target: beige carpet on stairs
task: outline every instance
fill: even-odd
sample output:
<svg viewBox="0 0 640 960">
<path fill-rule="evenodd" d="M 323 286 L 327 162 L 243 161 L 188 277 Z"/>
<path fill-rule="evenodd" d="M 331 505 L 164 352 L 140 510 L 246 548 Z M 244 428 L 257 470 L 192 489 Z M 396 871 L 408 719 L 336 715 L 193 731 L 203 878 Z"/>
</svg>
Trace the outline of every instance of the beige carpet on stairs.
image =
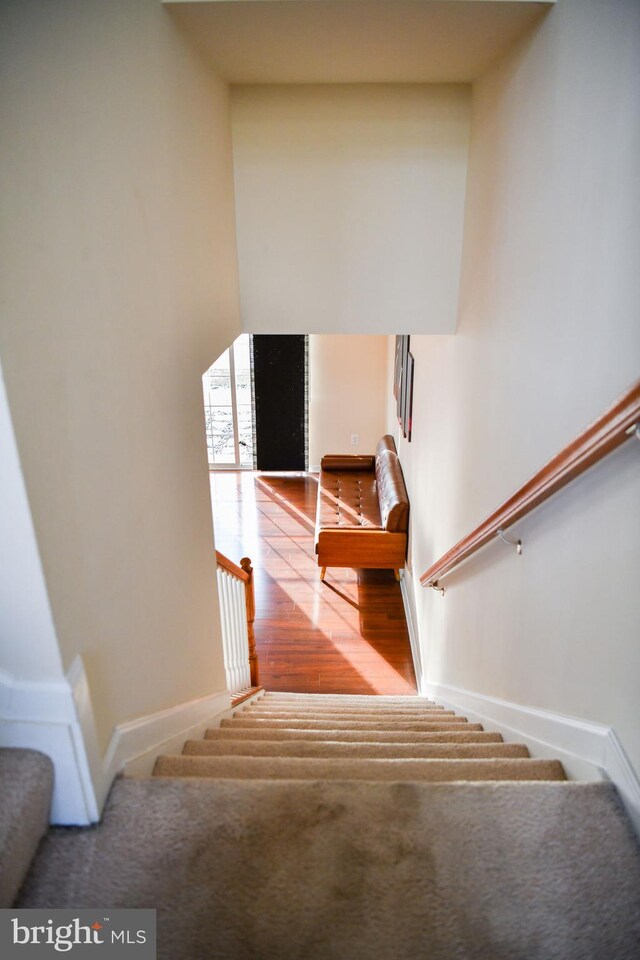
<svg viewBox="0 0 640 960">
<path fill-rule="evenodd" d="M 19 905 L 36 907 L 153 906 L 158 912 L 158 956 L 163 960 L 456 960 L 636 960 L 640 955 L 640 857 L 636 839 L 611 783 L 567 783 L 560 763 L 529 758 L 526 746 L 508 743 L 461 718 L 443 726 L 430 717 L 433 706 L 417 698 L 348 698 L 268 694 L 198 741 L 187 742 L 183 756 L 158 758 L 155 778 L 120 778 L 114 786 L 101 824 L 91 829 L 51 830 L 22 890 Z M 405 722 L 393 718 L 404 712 L 415 714 Z"/>
<path fill-rule="evenodd" d="M 341 758 L 346 757 L 374 759 L 431 758 L 464 758 L 529 757 L 529 751 L 525 745 L 499 742 L 479 743 L 452 742 L 436 743 L 397 743 L 356 742 L 295 740 L 273 741 L 226 739 L 214 740 L 209 739 L 186 742 L 183 753 L 188 756 L 260 756 Z"/>
<path fill-rule="evenodd" d="M 46 832 L 51 808 L 53 789 L 53 765 L 48 756 L 30 749 L 0 748 L 0 908 L 10 907 L 20 887 L 41 839 Z"/>
<path fill-rule="evenodd" d="M 311 695 L 295 697 L 268 693 L 235 711 L 232 717 L 223 719 L 217 731 L 209 731 L 205 741 L 186 743 L 181 756 L 159 756 L 154 772 L 157 776 L 239 779 L 430 781 L 434 782 L 488 780 L 564 780 L 565 774 L 559 761 L 531 759 L 526 745 L 502 743 L 499 735 L 494 743 L 457 742 L 448 739 L 454 733 L 484 732 L 479 724 L 469 724 L 468 719 L 423 698 L 330 698 Z M 305 734 L 298 740 L 252 739 L 253 735 L 290 734 L 294 732 Z M 444 737 L 439 743 L 405 740 L 406 735 L 430 736 L 436 732 Z M 348 733 L 352 739 L 343 743 L 335 737 Z M 237 733 L 249 734 L 244 740 L 235 739 Z M 363 732 L 370 736 L 366 741 L 358 739 Z M 379 740 L 383 734 L 391 739 Z"/>
<path fill-rule="evenodd" d="M 445 730 L 434 730 L 432 726 L 427 731 L 403 731 L 400 739 L 397 731 L 377 729 L 343 730 L 330 730 L 329 739 L 334 742 L 425 743 L 440 742 L 497 742 L 502 739 L 499 733 L 483 731 L 481 724 L 469 724 Z M 206 731 L 206 740 L 227 740 L 234 739 L 280 741 L 284 740 L 327 741 L 327 732 L 311 729 L 266 728 L 260 729 L 245 727 L 225 727 L 212 729 Z"/>
</svg>

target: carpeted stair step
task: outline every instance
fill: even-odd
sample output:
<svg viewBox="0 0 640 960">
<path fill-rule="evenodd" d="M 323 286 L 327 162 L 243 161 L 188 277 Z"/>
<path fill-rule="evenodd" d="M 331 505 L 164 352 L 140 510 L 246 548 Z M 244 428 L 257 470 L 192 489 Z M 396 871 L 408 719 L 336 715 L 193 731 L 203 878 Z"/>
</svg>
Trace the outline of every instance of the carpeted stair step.
<svg viewBox="0 0 640 960">
<path fill-rule="evenodd" d="M 461 960 L 636 960 L 640 941 L 640 856 L 626 816 L 612 783 L 399 783 L 145 779 L 116 779 L 102 823 L 91 829 L 50 831 L 17 906 L 40 909 L 114 906 L 155 907 L 158 921 L 158 960 L 221 960 L 306 958 L 310 960 Z"/>
<path fill-rule="evenodd" d="M 463 726 L 476 726 L 467 722 L 465 717 L 450 716 L 440 721 L 436 719 L 404 720 L 386 720 L 382 719 L 360 720 L 331 720 L 269 719 L 253 718 L 248 715 L 241 714 L 232 718 L 226 718 L 221 721 L 221 727 L 226 728 L 237 727 L 250 728 L 312 729 L 329 731 L 335 729 L 354 730 L 369 729 L 419 731 L 453 729 Z"/>
<path fill-rule="evenodd" d="M 355 705 L 378 706 L 389 705 L 393 707 L 397 706 L 414 704 L 422 706 L 434 705 L 435 702 L 424 697 L 405 695 L 364 695 L 342 694 L 305 694 L 278 692 L 266 692 L 264 695 L 251 702 L 258 703 L 276 702 L 302 704 L 345 704 L 350 703 Z"/>
<path fill-rule="evenodd" d="M 396 730 L 340 730 L 286 729 L 231 726 L 207 729 L 205 739 L 288 740 L 303 740 L 356 742 L 403 742 L 407 743 L 426 742 L 501 742 L 503 737 L 498 733 L 483 731 L 481 724 L 451 725 L 448 730 L 434 730 L 432 725 L 428 732 Z"/>
<path fill-rule="evenodd" d="M 474 758 L 483 759 L 495 757 L 525 758 L 530 756 L 525 744 L 505 743 L 422 743 L 417 744 L 315 741 L 194 740 L 185 742 L 182 754 L 192 756 L 217 756 L 234 755 L 241 756 L 344 757 L 357 757 L 369 759 L 413 758 L 466 759 Z"/>
<path fill-rule="evenodd" d="M 565 780 L 562 764 L 555 760 L 521 759 L 434 760 L 337 758 L 333 759 L 264 757 L 203 757 L 183 756 L 160 756 L 155 764 L 154 775 L 161 777 L 207 777 L 220 779 L 358 780 L 413 781 L 443 782 L 448 781 L 525 780 Z"/>
<path fill-rule="evenodd" d="M 325 712 L 346 712 L 353 714 L 358 712 L 375 713 L 419 713 L 436 711 L 440 712 L 448 708 L 433 703 L 384 705 L 341 703 L 315 703 L 301 704 L 258 700 L 242 704 L 247 709 L 268 712 L 306 713 Z"/>
<path fill-rule="evenodd" d="M 301 714 L 314 713 L 331 713 L 338 712 L 353 715 L 362 712 L 380 714 L 416 714 L 436 712 L 445 712 L 445 708 L 441 705 L 433 704 L 415 704 L 383 705 L 363 704 L 359 705 L 346 703 L 346 704 L 335 703 L 331 704 L 315 703 L 303 704 L 277 703 L 260 700 L 243 705 L 245 709 L 252 712 L 287 713 L 297 713 Z"/>
<path fill-rule="evenodd" d="M 35 750 L 3 747 L 0 751 L 0 908 L 9 908 L 20 888 L 39 843 L 47 829 L 52 800 L 54 774 L 53 765 L 49 757 Z"/>
<path fill-rule="evenodd" d="M 337 720 L 342 721 L 402 721 L 418 722 L 423 720 L 428 721 L 448 722 L 452 718 L 456 717 L 455 712 L 441 710 L 402 712 L 398 711 L 380 712 L 356 711 L 352 712 L 338 711 L 266 711 L 254 709 L 234 711 L 234 717 L 250 718 L 263 720 L 272 719 L 282 720 L 329 721 Z"/>
</svg>

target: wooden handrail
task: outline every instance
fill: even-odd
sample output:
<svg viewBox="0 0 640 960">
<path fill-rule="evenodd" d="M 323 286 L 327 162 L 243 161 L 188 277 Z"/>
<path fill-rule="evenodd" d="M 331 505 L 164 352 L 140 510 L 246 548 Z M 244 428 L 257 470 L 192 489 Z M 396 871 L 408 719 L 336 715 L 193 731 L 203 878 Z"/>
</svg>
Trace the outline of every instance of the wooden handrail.
<svg viewBox="0 0 640 960">
<path fill-rule="evenodd" d="M 244 583 L 245 591 L 245 605 L 248 641 L 250 675 L 252 688 L 259 687 L 259 670 L 254 628 L 255 614 L 255 598 L 253 574 L 253 570 L 250 558 L 246 557 L 242 558 L 239 566 L 216 549 L 216 558 L 218 566 L 237 579 Z"/>
<path fill-rule="evenodd" d="M 640 421 L 640 379 L 623 394 L 595 421 L 565 447 L 488 517 L 427 569 L 420 579 L 421 586 L 433 586 L 442 577 L 496 537 L 498 531 L 507 528 L 522 518 L 572 480 L 576 478 L 627 440 Z"/>
</svg>

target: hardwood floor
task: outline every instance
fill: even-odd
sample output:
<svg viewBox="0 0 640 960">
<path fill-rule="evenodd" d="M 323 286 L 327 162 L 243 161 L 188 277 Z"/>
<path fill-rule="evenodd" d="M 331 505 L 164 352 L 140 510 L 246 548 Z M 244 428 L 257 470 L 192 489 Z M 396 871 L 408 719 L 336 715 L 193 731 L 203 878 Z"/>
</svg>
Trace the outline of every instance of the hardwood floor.
<svg viewBox="0 0 640 960">
<path fill-rule="evenodd" d="M 236 562 L 246 555 L 253 561 L 256 598 L 255 626 L 261 683 L 267 690 L 296 692 L 374 694 L 416 694 L 416 685 L 400 588 L 391 571 L 328 569 L 325 583 L 320 582 L 314 551 L 314 534 L 317 488 L 315 477 L 305 475 L 264 475 L 242 471 L 211 473 L 211 482 L 216 548 Z"/>
</svg>

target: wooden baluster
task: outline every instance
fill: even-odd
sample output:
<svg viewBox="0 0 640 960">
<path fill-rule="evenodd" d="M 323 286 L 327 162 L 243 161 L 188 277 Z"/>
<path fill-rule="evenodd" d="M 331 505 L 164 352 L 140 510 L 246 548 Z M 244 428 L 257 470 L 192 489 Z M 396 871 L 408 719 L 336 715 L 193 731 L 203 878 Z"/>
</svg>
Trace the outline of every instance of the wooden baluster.
<svg viewBox="0 0 640 960">
<path fill-rule="evenodd" d="M 247 575 L 247 579 L 245 582 L 245 598 L 249 653 L 249 658 L 251 685 L 253 688 L 259 686 L 259 671 L 254 629 L 255 611 L 255 598 L 253 576 L 253 571 L 250 558 L 246 557 L 241 559 L 240 564 L 241 568 Z"/>
</svg>

